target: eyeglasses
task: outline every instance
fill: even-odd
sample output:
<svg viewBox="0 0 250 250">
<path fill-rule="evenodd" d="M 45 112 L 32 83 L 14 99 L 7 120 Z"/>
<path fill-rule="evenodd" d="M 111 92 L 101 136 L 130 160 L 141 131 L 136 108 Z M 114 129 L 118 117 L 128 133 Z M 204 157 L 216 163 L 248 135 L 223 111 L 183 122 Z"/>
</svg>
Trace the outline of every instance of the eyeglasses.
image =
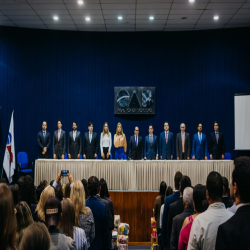
<svg viewBox="0 0 250 250">
<path fill-rule="evenodd" d="M 134 131 L 138 131 L 140 130 L 136 130 Z"/>
</svg>

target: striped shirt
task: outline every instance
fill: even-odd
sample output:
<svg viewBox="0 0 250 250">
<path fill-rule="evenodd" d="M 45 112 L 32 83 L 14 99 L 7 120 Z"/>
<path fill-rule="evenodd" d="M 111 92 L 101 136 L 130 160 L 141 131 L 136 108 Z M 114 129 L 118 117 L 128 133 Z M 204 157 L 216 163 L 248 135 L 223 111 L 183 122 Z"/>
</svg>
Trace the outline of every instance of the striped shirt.
<svg viewBox="0 0 250 250">
<path fill-rule="evenodd" d="M 78 227 L 76 227 L 74 226 L 73 236 L 74 242 L 75 240 L 77 250 L 86 250 L 88 249 L 87 245 L 87 241 L 85 233 L 83 229 Z"/>
</svg>

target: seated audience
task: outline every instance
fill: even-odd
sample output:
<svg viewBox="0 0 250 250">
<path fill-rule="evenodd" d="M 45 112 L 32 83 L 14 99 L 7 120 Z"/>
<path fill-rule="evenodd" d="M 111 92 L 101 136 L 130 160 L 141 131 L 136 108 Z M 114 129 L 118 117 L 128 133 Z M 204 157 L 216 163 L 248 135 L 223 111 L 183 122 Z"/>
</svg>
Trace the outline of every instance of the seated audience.
<svg viewBox="0 0 250 250">
<path fill-rule="evenodd" d="M 72 201 L 74 205 L 75 213 L 75 226 L 82 228 L 84 230 L 87 240 L 87 244 L 89 249 L 91 243 L 95 237 L 95 224 L 92 212 L 90 208 L 86 206 L 85 205 L 85 193 L 84 188 L 80 180 L 74 182 L 72 187 L 71 189 L 70 198 Z M 69 177 L 73 180 L 71 176 Z"/>
<path fill-rule="evenodd" d="M 88 180 L 88 188 L 90 196 L 88 200 L 86 200 L 86 206 L 90 207 L 91 211 L 92 211 L 95 223 L 95 237 L 93 241 L 91 242 L 90 246 L 90 250 L 104 250 L 108 249 L 109 245 L 108 219 L 107 211 L 106 210 L 106 206 L 97 200 L 97 195 L 100 186 L 98 178 L 94 176 L 91 176 Z"/>
<path fill-rule="evenodd" d="M 62 201 L 61 200 L 62 211 L 62 215 L 60 228 L 62 229 L 64 233 L 68 235 L 69 237 L 73 238 L 76 244 L 76 246 L 77 250 L 87 250 L 87 241 L 85 233 L 83 229 L 75 226 L 75 213 L 73 203 L 69 198 L 67 198 Z"/>
<path fill-rule="evenodd" d="M 86 201 L 89 197 L 88 186 L 87 187 L 88 184 L 86 179 L 82 179 L 81 181 L 84 187 L 85 193 L 85 199 Z"/>
<path fill-rule="evenodd" d="M 74 240 L 71 238 L 65 235 L 63 231 L 60 229 L 62 214 L 62 210 L 61 203 L 59 199 L 55 197 L 51 197 L 46 201 L 44 209 L 45 213 L 45 221 L 50 234 L 51 241 L 50 244 L 50 250 L 76 250 L 76 246 Z"/>
<path fill-rule="evenodd" d="M 30 208 L 26 202 L 21 202 L 19 203 L 18 203 L 15 209 L 16 218 L 17 224 L 16 245 L 18 249 L 18 247 L 21 241 L 23 235 L 23 231 L 31 224 L 34 222 L 33 219 Z"/>
<path fill-rule="evenodd" d="M 201 185 L 202 184 L 198 184 L 194 187 L 193 192 L 193 205 L 195 213 L 194 215 L 187 217 L 184 221 L 181 232 L 180 231 L 178 249 L 181 250 L 187 250 L 187 248 L 190 232 L 192 225 L 193 221 L 197 215 L 198 216 L 201 212 L 202 213 L 207 210 L 208 204 L 206 198 L 206 190 L 205 186 Z"/>
<path fill-rule="evenodd" d="M 159 223 L 161 229 L 162 227 L 162 223 L 163 215 L 164 207 L 164 203 L 161 207 L 160 212 L 160 216 Z M 173 194 L 173 190 L 171 186 L 168 186 L 167 190 L 166 191 L 166 197 L 165 198 L 168 196 Z"/>
<path fill-rule="evenodd" d="M 207 210 L 203 213 L 196 217 L 193 223 L 190 234 L 189 239 L 188 246 L 188 250 L 195 249 L 199 249 L 206 250 L 204 249 L 214 250 L 215 248 L 216 239 L 218 227 L 233 216 L 231 212 L 226 209 L 224 203 L 222 202 L 223 188 L 223 181 L 221 175 L 217 172 L 213 171 L 207 176 L 206 187 L 206 195 L 209 206 Z"/>
<path fill-rule="evenodd" d="M 16 206 L 19 202 L 19 198 L 20 200 L 19 195 L 19 188 L 18 184 L 14 184 L 11 188 L 11 190 L 13 198 L 14 206 Z"/>
<path fill-rule="evenodd" d="M 173 220 L 171 234 L 170 245 L 170 249 L 172 250 L 176 250 L 178 249 L 178 245 L 179 237 L 182 226 L 185 219 L 190 216 L 193 215 L 194 211 L 193 206 L 193 188 L 189 187 L 186 187 L 183 192 L 183 201 L 184 211 L 180 214 L 174 217 Z"/>
<path fill-rule="evenodd" d="M 10 189 L 6 184 L 2 183 L 0 183 L 0 245 L 1 249 L 8 250 L 14 250 L 16 245 L 16 232 L 17 226 L 15 214 L 14 210 L 14 206 L 12 194 Z"/>
<path fill-rule="evenodd" d="M 235 215 L 233 216 L 227 221 L 219 226 L 216 242 L 216 250 L 242 250 L 249 249 L 249 243 L 250 215 L 250 192 L 249 194 L 250 186 L 250 158 L 245 156 L 235 159 L 234 163 L 234 167 L 232 171 L 232 182 L 230 185 L 230 192 L 234 194 L 235 197 L 236 211 Z"/>
<path fill-rule="evenodd" d="M 222 201 L 224 204 L 226 208 L 231 207 L 233 204 L 229 197 L 230 192 L 229 190 L 228 179 L 226 177 L 222 177 L 223 181 L 223 194 Z"/>
<path fill-rule="evenodd" d="M 19 247 L 19 250 L 49 250 L 50 248 L 50 236 L 47 228 L 44 224 L 39 222 L 35 222 L 35 223 L 30 224 L 24 231 L 21 243 Z"/>
</svg>

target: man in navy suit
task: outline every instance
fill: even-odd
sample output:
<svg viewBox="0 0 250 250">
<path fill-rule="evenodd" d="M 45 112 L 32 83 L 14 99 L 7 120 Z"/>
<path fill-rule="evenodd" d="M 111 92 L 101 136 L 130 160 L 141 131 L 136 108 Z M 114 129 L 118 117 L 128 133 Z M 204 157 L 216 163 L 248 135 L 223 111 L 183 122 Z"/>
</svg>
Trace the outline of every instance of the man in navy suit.
<svg viewBox="0 0 250 250">
<path fill-rule="evenodd" d="M 38 144 L 39 150 L 38 154 L 39 158 L 49 158 L 49 154 L 50 140 L 50 134 L 47 130 L 46 132 L 47 126 L 47 122 L 45 121 L 43 121 L 42 126 L 42 132 L 41 130 L 38 134 Z"/>
<path fill-rule="evenodd" d="M 66 140 L 65 131 L 62 130 L 62 123 L 59 119 L 57 123 L 58 130 L 54 131 L 53 142 L 53 158 L 56 159 L 64 159 L 66 144 Z"/>
<path fill-rule="evenodd" d="M 153 130 L 154 132 L 153 125 L 149 125 L 149 135 L 145 137 L 144 152 L 144 159 L 147 160 L 158 160 L 158 149 L 157 136 L 153 135 Z"/>
<path fill-rule="evenodd" d="M 136 126 L 134 130 L 134 135 L 130 137 L 129 148 L 129 159 L 136 160 L 142 160 L 143 158 L 143 140 L 141 136 L 139 136 L 139 128 Z"/>
<path fill-rule="evenodd" d="M 169 130 L 169 126 L 168 122 L 165 122 L 164 125 L 164 133 L 163 131 L 160 135 L 159 150 L 161 159 L 163 160 L 167 159 L 168 160 L 173 159 L 174 150 L 173 133 L 172 134 Z"/>
<path fill-rule="evenodd" d="M 217 121 L 215 121 L 214 124 L 214 131 L 215 132 L 211 133 L 209 143 L 209 149 L 210 159 L 224 159 L 225 151 L 225 146 L 224 137 L 223 133 L 219 132 L 219 125 Z"/>
<path fill-rule="evenodd" d="M 202 133 L 202 125 L 200 122 L 198 125 L 198 133 L 194 135 L 193 139 L 192 154 L 193 155 L 192 159 L 203 160 L 207 160 L 207 142 L 206 135 Z"/>
<path fill-rule="evenodd" d="M 97 195 L 100 189 L 100 186 L 98 178 L 94 176 L 91 176 L 88 180 L 88 189 L 90 196 L 86 202 L 86 206 L 90 208 L 93 214 L 95 225 L 95 237 L 93 241 L 91 242 L 89 250 L 107 250 L 109 246 L 109 237 L 108 218 L 106 206 L 97 199 Z"/>
<path fill-rule="evenodd" d="M 75 120 L 72 125 L 73 131 L 69 132 L 68 150 L 68 158 L 71 159 L 79 159 L 82 151 L 82 145 L 81 132 L 77 130 L 77 124 Z"/>
</svg>

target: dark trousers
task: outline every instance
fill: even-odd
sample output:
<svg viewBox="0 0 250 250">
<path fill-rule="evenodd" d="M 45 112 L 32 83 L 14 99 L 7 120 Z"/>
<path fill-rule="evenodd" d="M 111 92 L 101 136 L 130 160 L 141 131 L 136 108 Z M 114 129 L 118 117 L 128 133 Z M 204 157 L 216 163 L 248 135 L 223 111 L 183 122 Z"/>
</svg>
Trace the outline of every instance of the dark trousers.
<svg viewBox="0 0 250 250">
<path fill-rule="evenodd" d="M 107 156 L 108 150 L 109 152 L 109 147 L 103 147 L 103 151 L 105 158 L 103 159 L 110 159 L 110 155 L 108 158 Z"/>
<path fill-rule="evenodd" d="M 186 160 L 187 159 L 185 155 L 185 152 L 182 152 L 182 160 Z"/>
</svg>

